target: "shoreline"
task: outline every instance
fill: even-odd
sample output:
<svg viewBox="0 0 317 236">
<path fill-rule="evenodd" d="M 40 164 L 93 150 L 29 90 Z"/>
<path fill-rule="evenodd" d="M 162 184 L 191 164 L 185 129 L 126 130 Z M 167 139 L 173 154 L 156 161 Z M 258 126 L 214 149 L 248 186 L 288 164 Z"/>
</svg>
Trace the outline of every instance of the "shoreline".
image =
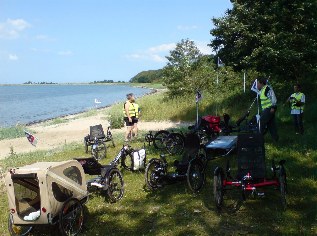
<svg viewBox="0 0 317 236">
<path fill-rule="evenodd" d="M 71 117 L 72 116 L 76 116 L 87 113 L 94 110 L 99 111 L 109 108 L 121 102 L 116 102 L 108 105 L 98 107 L 94 107 L 84 110 L 77 112 L 70 113 L 52 117 L 44 119 L 36 120 L 29 122 L 26 123 L 18 122 L 14 125 L 8 126 L 0 126 L 0 130 L 2 128 L 12 128 L 20 125 L 23 126 L 30 127 L 30 126 L 39 124 L 55 120 L 55 119 Z M 131 84 L 129 85 L 133 87 L 144 88 L 151 90 L 150 91 L 137 98 L 142 98 L 142 97 L 157 93 L 164 89 L 159 89 L 151 88 L 144 86 L 140 86 Z M 24 84 L 20 85 L 23 86 L 24 86 Z M 3 86 L 7 86 L 9 85 L 5 85 Z M 52 84 L 55 85 L 57 84 Z M 30 85 L 25 85 L 28 86 Z"/>
<path fill-rule="evenodd" d="M 110 125 L 107 114 L 103 110 L 110 109 L 117 104 L 111 104 L 113 105 L 98 109 L 97 113 L 92 114 L 87 116 L 83 116 L 86 112 L 79 113 L 79 114 L 64 116 L 63 119 L 67 119 L 67 122 L 47 124 L 48 121 L 44 121 L 27 125 L 29 129 L 31 129 L 33 134 L 38 140 L 36 147 L 31 145 L 26 137 L 24 136 L 18 138 L 6 139 L 0 141 L 0 160 L 11 156 L 13 154 L 26 154 L 38 151 L 45 151 L 56 150 L 69 143 L 82 143 L 84 138 L 89 132 L 89 127 L 95 125 L 102 124 L 104 131 Z M 155 131 L 183 126 L 187 126 L 189 124 L 185 122 L 159 121 L 152 121 L 146 122 L 141 120 L 139 126 L 139 131 Z M 112 129 L 113 134 L 120 138 L 115 141 L 118 143 L 124 142 L 124 137 L 125 127 L 118 129 Z M 158 92 L 162 92 L 165 90 L 156 89 L 142 96 L 149 96 Z"/>
</svg>

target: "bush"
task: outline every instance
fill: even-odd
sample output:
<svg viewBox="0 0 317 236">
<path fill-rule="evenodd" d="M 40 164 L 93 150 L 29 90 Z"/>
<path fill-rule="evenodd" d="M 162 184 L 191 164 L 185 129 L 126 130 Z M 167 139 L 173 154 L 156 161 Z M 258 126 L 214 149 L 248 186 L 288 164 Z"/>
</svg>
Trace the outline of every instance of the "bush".
<svg viewBox="0 0 317 236">
<path fill-rule="evenodd" d="M 112 109 L 109 113 L 108 116 L 109 114 L 109 122 L 111 126 L 111 128 L 118 129 L 118 128 L 122 128 L 124 126 L 123 115 L 122 113 L 116 110 Z"/>
</svg>

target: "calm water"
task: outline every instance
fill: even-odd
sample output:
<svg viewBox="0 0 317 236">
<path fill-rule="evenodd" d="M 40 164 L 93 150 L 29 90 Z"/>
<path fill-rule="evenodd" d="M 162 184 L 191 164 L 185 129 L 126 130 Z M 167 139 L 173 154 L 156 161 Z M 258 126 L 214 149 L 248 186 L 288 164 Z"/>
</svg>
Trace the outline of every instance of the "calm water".
<svg viewBox="0 0 317 236">
<path fill-rule="evenodd" d="M 37 86 L 0 86 L 0 127 L 16 125 L 18 123 L 25 124 L 57 117 L 64 115 L 77 113 L 88 110 L 97 106 L 102 107 L 110 105 L 125 100 L 125 94 L 133 92 L 137 98 L 151 91 L 149 89 L 132 87 L 124 85 L 39 85 Z M 101 104 L 95 104 L 95 99 L 99 100 Z"/>
</svg>

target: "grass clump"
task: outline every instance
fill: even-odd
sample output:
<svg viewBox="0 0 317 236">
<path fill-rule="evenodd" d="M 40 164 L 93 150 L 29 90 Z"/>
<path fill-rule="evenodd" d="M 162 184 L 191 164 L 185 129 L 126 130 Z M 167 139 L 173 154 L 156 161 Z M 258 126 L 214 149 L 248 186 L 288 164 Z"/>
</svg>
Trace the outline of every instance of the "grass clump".
<svg viewBox="0 0 317 236">
<path fill-rule="evenodd" d="M 15 125 L 17 126 L 9 127 L 0 127 L 0 140 L 8 139 L 12 139 L 21 137 L 25 136 L 25 134 L 24 130 L 26 130 L 26 127 L 22 125 Z"/>
</svg>

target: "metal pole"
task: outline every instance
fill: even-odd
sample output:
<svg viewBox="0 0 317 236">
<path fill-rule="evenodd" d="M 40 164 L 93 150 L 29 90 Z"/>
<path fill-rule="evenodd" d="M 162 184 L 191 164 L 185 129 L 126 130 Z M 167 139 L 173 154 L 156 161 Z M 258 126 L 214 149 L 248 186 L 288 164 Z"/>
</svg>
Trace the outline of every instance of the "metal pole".
<svg viewBox="0 0 317 236">
<path fill-rule="evenodd" d="M 246 80 L 245 71 L 244 73 L 244 94 L 246 90 Z"/>
</svg>

